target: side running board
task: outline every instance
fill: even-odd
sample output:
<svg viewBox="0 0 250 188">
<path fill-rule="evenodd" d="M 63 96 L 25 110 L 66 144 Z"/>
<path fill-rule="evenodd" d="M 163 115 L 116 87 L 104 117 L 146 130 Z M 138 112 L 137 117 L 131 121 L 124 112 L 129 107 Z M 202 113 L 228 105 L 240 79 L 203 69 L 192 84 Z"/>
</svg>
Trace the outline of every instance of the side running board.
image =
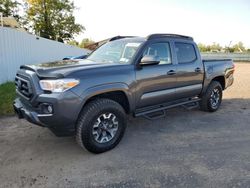
<svg viewBox="0 0 250 188">
<path fill-rule="evenodd" d="M 134 116 L 137 117 L 143 116 L 144 117 L 147 119 L 152 120 L 158 119 L 164 117 L 166 114 L 165 110 L 176 107 L 181 106 L 182 106 L 187 109 L 191 109 L 198 106 L 198 102 L 202 99 L 198 98 L 192 98 L 194 99 L 189 99 L 184 101 L 173 103 L 171 104 L 167 103 L 155 106 L 153 106 L 144 110 L 145 109 L 140 109 L 135 112 Z"/>
</svg>

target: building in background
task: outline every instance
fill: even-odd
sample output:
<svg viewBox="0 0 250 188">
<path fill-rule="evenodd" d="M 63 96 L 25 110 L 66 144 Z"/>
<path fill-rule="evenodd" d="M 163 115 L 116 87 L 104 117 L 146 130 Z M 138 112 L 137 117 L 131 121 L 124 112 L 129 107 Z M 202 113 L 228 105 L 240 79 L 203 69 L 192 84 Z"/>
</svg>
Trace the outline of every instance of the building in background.
<svg viewBox="0 0 250 188">
<path fill-rule="evenodd" d="M 7 27 L 15 29 L 19 31 L 21 31 L 26 32 L 24 28 L 21 27 L 19 23 L 18 23 L 14 17 L 2 17 L 1 15 L 1 26 L 3 27 Z"/>
<path fill-rule="evenodd" d="M 73 46 L 59 42 L 40 37 L 26 32 L 24 29 L 20 28 L 20 25 L 16 21 L 16 20 L 10 17 L 5 18 L 1 16 L 0 33 L 0 84 L 9 81 L 13 81 L 17 70 L 19 69 L 20 65 L 27 64 L 37 64 L 45 62 L 60 60 L 67 56 L 77 56 L 86 55 L 90 51 L 84 49 Z"/>
</svg>

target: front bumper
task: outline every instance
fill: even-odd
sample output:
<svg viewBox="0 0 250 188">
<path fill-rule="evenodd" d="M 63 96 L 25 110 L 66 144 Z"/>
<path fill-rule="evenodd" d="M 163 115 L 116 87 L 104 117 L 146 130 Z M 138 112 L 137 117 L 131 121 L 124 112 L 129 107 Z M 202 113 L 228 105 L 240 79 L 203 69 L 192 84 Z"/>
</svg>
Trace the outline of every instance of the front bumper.
<svg viewBox="0 0 250 188">
<path fill-rule="evenodd" d="M 39 114 L 31 109 L 27 109 L 27 106 L 26 108 L 18 97 L 14 102 L 13 105 L 14 110 L 17 115 L 19 119 L 23 119 L 24 118 L 30 122 L 37 125 L 45 127 L 49 127 L 48 126 L 44 124 L 40 121 L 39 116 L 44 116 L 44 114 Z M 45 114 L 48 116 L 52 116 L 52 114 Z"/>
<path fill-rule="evenodd" d="M 75 126 L 81 107 L 80 108 L 81 101 L 79 97 L 73 93 L 69 91 L 65 92 L 67 93 L 61 94 L 43 94 L 39 95 L 36 99 L 36 105 L 33 105 L 28 101 L 20 96 L 16 98 L 13 104 L 13 107 L 18 117 L 21 119 L 23 118 L 32 123 L 40 126 L 49 128 L 56 136 L 71 136 L 75 134 Z M 53 108 L 53 113 L 44 113 L 41 109 L 39 105 L 49 103 Z"/>
</svg>

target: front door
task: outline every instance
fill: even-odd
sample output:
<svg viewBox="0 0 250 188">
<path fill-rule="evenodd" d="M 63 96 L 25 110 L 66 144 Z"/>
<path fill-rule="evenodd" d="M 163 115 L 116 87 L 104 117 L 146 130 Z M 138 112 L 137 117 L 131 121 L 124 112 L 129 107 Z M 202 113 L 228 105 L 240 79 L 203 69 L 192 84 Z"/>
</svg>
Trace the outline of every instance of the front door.
<svg viewBox="0 0 250 188">
<path fill-rule="evenodd" d="M 137 91 L 136 102 L 136 108 L 141 108 L 147 106 L 158 104 L 169 101 L 174 99 L 176 90 L 175 91 L 176 77 L 176 66 L 173 62 L 169 42 L 154 42 L 147 45 L 143 52 L 142 57 L 146 55 L 151 55 L 158 56 L 160 60 L 160 63 L 156 65 L 148 65 L 142 66 L 140 70 L 139 68 L 136 72 L 137 88 L 136 86 Z"/>
</svg>

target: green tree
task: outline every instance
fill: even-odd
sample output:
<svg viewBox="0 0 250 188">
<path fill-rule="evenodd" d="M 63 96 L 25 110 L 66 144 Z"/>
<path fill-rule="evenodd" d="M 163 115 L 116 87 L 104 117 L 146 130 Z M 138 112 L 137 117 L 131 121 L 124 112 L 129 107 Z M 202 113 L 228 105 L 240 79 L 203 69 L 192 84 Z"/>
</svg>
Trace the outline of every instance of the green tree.
<svg viewBox="0 0 250 188">
<path fill-rule="evenodd" d="M 236 43 L 238 44 L 233 45 L 233 47 L 232 47 L 234 50 L 234 52 L 245 52 L 246 50 L 243 43 L 241 42 Z"/>
<path fill-rule="evenodd" d="M 69 0 L 26 0 L 27 4 L 27 13 L 26 17 L 27 19 L 26 23 L 31 23 L 31 28 L 35 34 L 36 34 L 49 39 L 61 41 L 62 42 L 66 40 L 70 40 L 74 38 L 74 35 L 78 34 L 84 31 L 86 29 L 82 25 L 75 23 L 75 18 L 73 12 L 76 8 L 73 2 Z"/>
<path fill-rule="evenodd" d="M 19 13 L 20 3 L 18 1 L 14 0 L 0 0 L 0 12 L 3 13 L 3 17 L 10 17 L 8 16 L 14 17 L 18 19 L 20 18 L 19 14 L 17 13 Z"/>
<path fill-rule="evenodd" d="M 210 52 L 211 50 L 211 46 L 209 45 L 207 45 L 200 43 L 199 42 L 198 47 L 201 52 Z"/>
<path fill-rule="evenodd" d="M 210 51 L 214 52 L 218 52 L 222 50 L 223 49 L 219 44 L 214 42 L 212 45 L 207 45 L 200 43 L 199 42 L 198 46 L 201 52 L 212 52 Z"/>
<path fill-rule="evenodd" d="M 95 43 L 93 40 L 86 38 L 82 40 L 79 46 L 81 48 L 85 48 L 89 45 Z"/>
<path fill-rule="evenodd" d="M 73 46 L 79 47 L 79 42 L 78 42 L 75 40 L 71 40 L 66 43 Z"/>
<path fill-rule="evenodd" d="M 199 43 L 198 42 L 198 47 L 201 53 L 202 52 L 207 52 L 207 48 L 205 44 Z"/>
<path fill-rule="evenodd" d="M 67 42 L 67 44 L 75 46 L 82 48 L 85 48 L 89 45 L 95 43 L 93 40 L 86 38 L 84 38 L 79 44 L 79 42 L 75 40 L 71 40 Z"/>
<path fill-rule="evenodd" d="M 216 52 L 221 51 L 222 47 L 217 43 L 214 42 L 210 47 L 210 50 L 214 52 Z"/>
</svg>

